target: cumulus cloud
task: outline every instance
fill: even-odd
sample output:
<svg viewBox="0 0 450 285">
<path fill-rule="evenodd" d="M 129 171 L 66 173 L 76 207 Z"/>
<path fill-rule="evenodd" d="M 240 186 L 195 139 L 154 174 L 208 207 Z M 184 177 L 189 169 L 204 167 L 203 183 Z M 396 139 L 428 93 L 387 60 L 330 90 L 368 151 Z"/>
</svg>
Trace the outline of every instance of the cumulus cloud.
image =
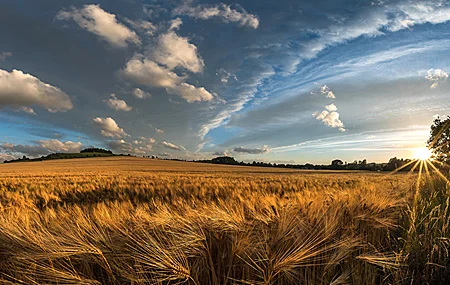
<svg viewBox="0 0 450 285">
<path fill-rule="evenodd" d="M 148 144 L 153 144 L 157 141 L 153 138 L 150 138 L 140 137 L 139 140 L 134 140 L 133 143 L 137 145 Z"/>
<path fill-rule="evenodd" d="M 332 99 L 336 98 L 333 92 L 327 85 L 323 85 L 320 90 L 322 94 L 326 95 L 327 98 L 332 98 Z"/>
<path fill-rule="evenodd" d="M 151 138 L 149 139 L 145 139 L 144 137 L 144 140 L 135 140 L 131 143 L 126 141 L 122 139 L 108 142 L 108 147 L 114 151 L 116 153 L 126 154 L 141 155 L 146 155 L 151 152 L 152 152 L 153 148 L 153 144 L 155 143 L 155 140 Z"/>
<path fill-rule="evenodd" d="M 331 112 L 336 111 L 337 111 L 337 107 L 333 104 L 332 104 L 325 106 L 325 109 Z"/>
<path fill-rule="evenodd" d="M 56 139 L 50 140 L 41 140 L 37 141 L 35 145 L 27 145 L 19 144 L 15 145 L 10 143 L 4 143 L 0 145 L 0 149 L 9 153 L 20 153 L 26 155 L 35 157 L 36 156 L 47 155 L 51 153 L 57 152 L 61 152 L 78 153 L 83 145 L 81 142 L 74 142 L 70 141 L 62 142 Z"/>
<path fill-rule="evenodd" d="M 2 61 L 6 59 L 7 58 L 12 56 L 12 53 L 10 52 L 0 52 L 0 61 Z"/>
<path fill-rule="evenodd" d="M 135 97 L 140 99 L 151 98 L 151 94 L 140 89 L 140 88 L 136 88 L 133 90 L 133 94 Z"/>
<path fill-rule="evenodd" d="M 56 19 L 61 20 L 72 20 L 81 28 L 93 33 L 110 44 L 115 47 L 123 48 L 127 46 L 129 43 L 140 44 L 140 40 L 136 34 L 136 33 L 117 21 L 116 15 L 106 12 L 98 5 L 90 4 L 92 5 L 85 5 L 80 9 L 76 8 L 72 6 L 68 9 L 59 11 L 56 16 Z"/>
<path fill-rule="evenodd" d="M 17 109 L 25 107 L 24 111 L 31 111 L 30 106 L 35 105 L 41 106 L 51 112 L 66 111 L 74 108 L 69 97 L 69 96 L 60 89 L 49 84 L 43 82 L 37 78 L 29 74 L 24 73 L 19 70 L 14 70 L 10 72 L 0 69 L 0 108 L 4 106 L 10 106 Z"/>
<path fill-rule="evenodd" d="M 330 127 L 333 128 L 338 128 L 340 132 L 345 132 L 346 130 L 343 123 L 339 118 L 339 114 L 337 111 L 337 107 L 333 104 L 331 104 L 324 107 L 328 110 L 324 110 L 320 113 L 314 113 L 313 116 L 314 117 L 318 120 L 322 121 L 325 125 Z"/>
<path fill-rule="evenodd" d="M 436 88 L 443 82 L 448 79 L 448 73 L 440 69 L 431 69 L 427 71 L 427 75 L 424 77 L 428 80 L 432 82 L 432 85 L 429 87 L 432 89 Z"/>
<path fill-rule="evenodd" d="M 170 70 L 159 65 L 155 62 L 148 58 L 143 58 L 142 55 L 137 55 L 126 63 L 126 65 L 122 72 L 125 77 L 139 84 L 144 85 L 158 87 L 169 88 L 167 87 L 174 88 L 178 84 L 182 82 L 183 78 L 178 76 L 175 72 L 170 71 Z"/>
<path fill-rule="evenodd" d="M 167 90 L 171 93 L 175 93 L 182 97 L 183 98 L 189 103 L 197 101 L 210 101 L 215 97 L 203 87 L 196 87 L 187 83 L 182 82 L 179 86 L 178 84 L 175 88 Z"/>
<path fill-rule="evenodd" d="M 122 74 L 127 78 L 139 84 L 150 86 L 166 88 L 169 93 L 179 95 L 187 101 L 189 102 L 200 101 L 209 101 L 213 99 L 213 95 L 203 87 L 196 87 L 187 83 L 183 82 L 185 78 L 184 77 L 180 77 L 174 72 L 166 68 L 147 58 L 142 58 L 142 56 L 137 56 L 126 63 L 126 67 L 122 70 Z"/>
<path fill-rule="evenodd" d="M 57 152 L 79 152 L 81 147 L 84 145 L 80 142 L 74 142 L 70 141 L 62 142 L 56 139 L 51 139 L 53 140 L 42 140 L 38 141 L 40 145 L 44 147 L 50 151 Z"/>
<path fill-rule="evenodd" d="M 249 13 L 243 8 L 237 5 L 237 9 L 233 9 L 228 5 L 221 3 L 213 5 L 200 5 L 193 7 L 188 5 L 190 4 L 186 2 L 180 6 L 173 10 L 173 14 L 178 15 L 186 15 L 192 17 L 196 19 L 200 19 L 204 20 L 212 18 L 217 18 L 226 23 L 236 23 L 241 26 L 246 26 L 250 27 L 254 29 L 258 28 L 259 24 L 259 20 L 257 16 Z"/>
<path fill-rule="evenodd" d="M 113 119 L 109 117 L 107 118 L 102 118 L 98 117 L 93 120 L 96 124 L 100 126 L 102 135 L 108 137 L 114 137 L 121 138 L 129 135 L 121 128 L 118 125 Z"/>
<path fill-rule="evenodd" d="M 0 153 L 0 162 L 3 162 L 8 160 L 12 160 L 16 158 L 15 156 L 8 154 L 4 153 Z"/>
<path fill-rule="evenodd" d="M 111 98 L 109 99 L 104 100 L 109 107 L 114 110 L 119 111 L 131 111 L 132 109 L 132 107 L 128 106 L 126 102 L 123 100 L 118 99 L 115 94 L 111 94 Z"/>
<path fill-rule="evenodd" d="M 169 31 L 168 33 L 164 34 L 159 37 L 157 47 L 153 51 L 153 59 L 157 62 L 167 67 L 171 70 L 177 67 L 182 67 L 194 73 L 202 72 L 204 65 L 203 59 L 198 55 L 196 46 L 190 43 L 188 38 L 182 37 L 178 35 L 173 31 Z"/>
<path fill-rule="evenodd" d="M 225 151 L 217 151 L 213 153 L 213 156 L 228 156 L 228 153 Z"/>
<path fill-rule="evenodd" d="M 155 127 L 155 131 L 158 133 L 164 133 L 164 130 L 156 128 Z"/>
<path fill-rule="evenodd" d="M 264 154 L 270 151 L 267 145 L 264 145 L 263 148 L 247 148 L 240 146 L 242 147 L 237 147 L 232 151 L 239 153 L 257 154 Z"/>
<path fill-rule="evenodd" d="M 166 148 L 174 150 L 181 151 L 181 150 L 185 148 L 182 148 L 184 147 L 178 146 L 177 145 L 164 141 L 160 143 Z"/>
</svg>

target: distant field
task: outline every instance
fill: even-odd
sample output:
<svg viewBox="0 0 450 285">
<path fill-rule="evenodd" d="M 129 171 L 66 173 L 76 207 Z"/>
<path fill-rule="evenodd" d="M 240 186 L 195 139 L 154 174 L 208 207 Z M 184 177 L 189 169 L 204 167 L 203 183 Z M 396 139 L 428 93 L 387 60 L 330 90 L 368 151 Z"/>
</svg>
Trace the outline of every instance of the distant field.
<svg viewBox="0 0 450 285">
<path fill-rule="evenodd" d="M 280 168 L 257 167 L 226 165 L 186 162 L 144 158 L 128 157 L 123 157 L 92 158 L 79 160 L 58 160 L 38 162 L 18 163 L 13 165 L 9 164 L 0 164 L 0 177 L 6 175 L 13 173 L 22 173 L 26 175 L 34 176 L 37 172 L 45 174 L 64 173 L 79 174 L 83 175 L 87 173 L 110 174 L 119 173 L 123 174 L 133 172 L 141 173 L 144 172 L 167 172 L 172 173 L 176 172 L 187 173 L 206 173 L 210 172 L 241 173 L 325 173 L 343 173 L 345 172 L 327 171 L 299 170 Z M 353 171 L 348 171 L 348 173 L 356 173 Z"/>
<path fill-rule="evenodd" d="M 368 172 L 310 171 L 274 168 L 218 165 L 126 157 L 109 157 L 6 164 L 0 164 L 0 281 L 25 284 L 199 284 L 421 284 L 427 280 L 441 285 L 450 276 L 447 268 L 449 243 L 448 236 L 448 203 L 446 185 L 436 179 L 418 180 L 416 174 L 392 174 Z M 439 190 L 431 193 L 430 183 Z"/>
</svg>

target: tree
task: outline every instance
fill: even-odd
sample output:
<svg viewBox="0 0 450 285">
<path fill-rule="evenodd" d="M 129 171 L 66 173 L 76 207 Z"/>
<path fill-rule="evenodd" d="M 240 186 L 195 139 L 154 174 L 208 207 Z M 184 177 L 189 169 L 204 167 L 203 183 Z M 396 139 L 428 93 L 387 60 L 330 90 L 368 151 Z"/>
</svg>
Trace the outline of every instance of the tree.
<svg viewBox="0 0 450 285">
<path fill-rule="evenodd" d="M 336 159 L 332 161 L 331 164 L 333 166 L 341 166 L 343 165 L 343 161 L 339 159 Z"/>
<path fill-rule="evenodd" d="M 427 146 L 432 152 L 435 159 L 442 162 L 446 163 L 450 163 L 450 115 L 445 119 L 441 119 L 440 117 L 436 118 L 431 126 L 430 137 L 427 142 Z"/>
</svg>

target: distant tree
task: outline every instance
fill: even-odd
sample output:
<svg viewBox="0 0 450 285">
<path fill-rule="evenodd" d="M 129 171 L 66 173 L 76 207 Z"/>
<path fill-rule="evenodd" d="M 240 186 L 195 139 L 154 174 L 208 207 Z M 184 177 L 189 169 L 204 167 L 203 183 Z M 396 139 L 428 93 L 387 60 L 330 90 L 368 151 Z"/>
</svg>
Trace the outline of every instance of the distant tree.
<svg viewBox="0 0 450 285">
<path fill-rule="evenodd" d="M 436 118 L 431 126 L 430 137 L 427 142 L 427 146 L 432 152 L 435 159 L 442 162 L 446 163 L 450 163 L 450 115 L 445 119 L 441 119 L 440 117 Z"/>
<path fill-rule="evenodd" d="M 343 165 L 343 161 L 339 159 L 336 159 L 332 161 L 331 164 L 333 166 L 341 166 Z"/>
<path fill-rule="evenodd" d="M 81 149 L 80 153 L 98 153 L 113 154 L 112 151 L 99 148 L 87 148 L 82 150 Z"/>
<path fill-rule="evenodd" d="M 212 159 L 212 163 L 225 164 L 238 164 L 238 162 L 232 157 L 225 156 L 221 157 L 217 157 Z"/>
</svg>

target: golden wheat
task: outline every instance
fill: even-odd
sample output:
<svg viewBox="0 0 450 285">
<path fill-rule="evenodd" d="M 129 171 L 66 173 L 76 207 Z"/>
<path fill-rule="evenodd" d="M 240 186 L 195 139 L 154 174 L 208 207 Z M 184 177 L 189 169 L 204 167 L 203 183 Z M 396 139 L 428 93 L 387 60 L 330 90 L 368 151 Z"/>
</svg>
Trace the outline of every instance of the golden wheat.
<svg viewBox="0 0 450 285">
<path fill-rule="evenodd" d="M 234 166 L 225 166 L 122 157 L 9 164 L 0 166 L 0 281 L 6 284 L 305 284 L 418 284 L 432 280 L 439 283 L 448 276 L 449 244 L 449 205 L 446 185 L 441 185 L 440 192 L 427 193 L 427 185 L 422 185 L 422 199 L 414 204 L 415 175 L 395 174 L 297 171 L 293 170 Z"/>
</svg>

